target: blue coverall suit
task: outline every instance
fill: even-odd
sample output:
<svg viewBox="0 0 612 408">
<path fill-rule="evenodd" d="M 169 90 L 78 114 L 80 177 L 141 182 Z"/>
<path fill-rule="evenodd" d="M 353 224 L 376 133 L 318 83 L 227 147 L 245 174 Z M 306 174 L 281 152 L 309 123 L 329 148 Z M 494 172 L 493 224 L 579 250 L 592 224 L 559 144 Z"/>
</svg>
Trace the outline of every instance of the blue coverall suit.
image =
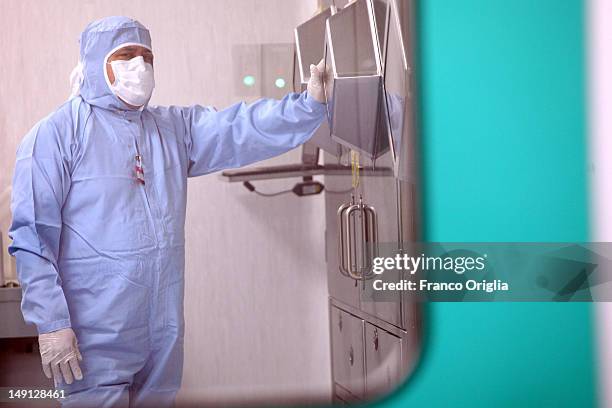
<svg viewBox="0 0 612 408">
<path fill-rule="evenodd" d="M 78 339 L 84 379 L 62 387 L 67 392 L 66 406 L 84 406 L 171 405 L 181 383 L 183 360 L 184 235 L 186 206 L 187 178 L 245 165 L 281 154 L 307 141 L 325 118 L 325 106 L 304 93 L 288 95 L 280 101 L 263 99 L 249 105 L 239 103 L 220 111 L 207 107 L 146 107 L 139 110 L 131 109 L 111 92 L 104 77 L 105 61 L 110 50 L 129 42 L 151 47 L 150 32 L 137 21 L 123 17 L 111 17 L 91 23 L 80 36 L 80 55 L 84 68 L 84 77 L 79 96 L 70 100 L 35 126 L 25 137 L 18 150 L 13 184 L 11 244 L 9 252 L 16 257 L 18 277 L 23 288 L 22 311 L 26 321 L 36 325 L 40 334 L 72 327 Z M 135 158 L 141 156 L 145 184 L 140 183 L 135 174 Z"/>
</svg>

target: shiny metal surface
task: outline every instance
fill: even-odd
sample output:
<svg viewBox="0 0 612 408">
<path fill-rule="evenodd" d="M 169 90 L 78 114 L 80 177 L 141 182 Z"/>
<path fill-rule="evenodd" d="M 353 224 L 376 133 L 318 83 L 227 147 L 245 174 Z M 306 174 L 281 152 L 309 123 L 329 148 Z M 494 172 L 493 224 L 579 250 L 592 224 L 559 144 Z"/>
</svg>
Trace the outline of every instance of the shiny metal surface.
<svg viewBox="0 0 612 408">
<path fill-rule="evenodd" d="M 419 356 L 422 319 L 420 306 L 408 295 L 398 292 L 395 301 L 375 302 L 360 298 L 369 277 L 366 259 L 371 259 L 379 245 L 399 244 L 418 240 L 419 223 L 414 102 L 414 77 L 412 55 L 412 0 L 356 0 L 327 20 L 325 64 L 332 73 L 325 83 L 325 87 L 332 138 L 347 148 L 361 153 L 359 160 L 360 172 L 383 167 L 393 169 L 393 174 L 360 178 L 351 194 L 326 194 L 326 253 L 332 338 L 332 372 L 335 401 L 349 403 L 381 396 L 397 386 L 411 371 Z M 363 343 L 364 373 L 364 390 L 362 396 L 346 384 L 351 347 L 354 363 L 358 353 L 353 342 L 345 339 L 361 336 Z M 347 176 L 325 176 L 325 184 L 339 191 L 350 190 L 355 180 Z M 333 323 L 342 320 L 343 330 L 348 330 L 345 317 L 334 317 L 339 309 L 364 324 L 352 326 L 353 334 L 341 337 Z M 349 164 L 349 153 L 343 152 L 339 162 Z M 351 200 L 351 196 L 362 197 L 363 207 Z M 338 159 L 325 154 L 325 163 L 332 163 Z"/>
<path fill-rule="evenodd" d="M 371 273 L 371 259 L 376 255 L 378 235 L 377 217 L 375 208 L 364 203 L 361 196 L 358 203 L 356 203 L 353 195 L 351 202 L 343 204 L 339 207 L 337 212 L 338 220 L 338 236 L 339 246 L 338 250 L 339 262 L 339 270 L 342 275 L 360 281 L 368 278 Z"/>
<path fill-rule="evenodd" d="M 325 27 L 327 18 L 331 16 L 336 7 L 332 6 L 327 8 L 307 21 L 301 24 L 295 28 L 294 33 L 296 46 L 297 64 L 299 80 L 300 84 L 307 84 L 310 78 L 310 73 L 309 66 L 312 64 L 317 65 L 322 58 L 324 53 L 325 33 Z"/>
<path fill-rule="evenodd" d="M 387 246 L 393 244 L 399 245 L 400 231 L 403 227 L 399 209 L 405 204 L 399 198 L 397 180 L 393 177 L 372 177 L 362 179 L 360 185 L 361 192 L 365 200 L 377 210 L 378 237 L 377 242 Z M 399 327 L 403 327 L 400 292 L 395 295 L 396 300 L 389 302 L 375 302 L 361 301 L 360 306 L 362 310 L 370 314 L 381 318 Z M 376 159 L 376 166 L 392 166 L 391 151 Z M 365 161 L 364 168 L 372 167 L 372 161 Z M 359 287 L 361 291 L 364 287 L 365 283 Z"/>
<path fill-rule="evenodd" d="M 419 351 L 418 335 L 420 331 L 410 328 L 408 330 L 400 329 L 379 318 L 370 315 L 357 308 L 331 298 L 330 303 L 330 321 L 335 326 L 329 326 L 333 334 L 347 330 L 346 314 L 354 319 L 348 322 L 363 320 L 363 325 L 350 327 L 355 332 L 351 335 L 345 333 L 344 337 L 352 338 L 361 335 L 364 347 L 363 351 L 364 365 L 364 391 L 363 396 L 357 396 L 354 392 L 354 388 L 350 390 L 346 388 L 346 381 L 340 382 L 336 381 L 338 375 L 347 371 L 341 368 L 332 367 L 334 381 L 334 398 L 338 397 L 347 402 L 356 403 L 364 400 L 369 401 L 386 395 L 403 381 L 413 368 L 417 360 Z M 353 346 L 353 356 L 357 356 L 354 345 L 358 343 L 345 340 L 341 349 L 346 350 L 346 343 Z M 332 360 L 334 364 L 342 364 L 342 353 L 338 352 L 338 362 Z M 332 342 L 332 357 L 339 343 Z M 347 357 L 350 364 L 350 348 Z M 339 314 L 335 319 L 333 313 Z"/>
<path fill-rule="evenodd" d="M 348 268 L 348 264 L 347 243 L 345 237 L 347 236 L 347 232 L 345 230 L 345 223 L 343 217 L 343 215 L 350 206 L 354 205 L 354 200 L 349 203 L 345 203 L 341 205 L 338 209 L 337 213 L 338 223 L 338 255 L 339 263 L 338 267 L 340 272 L 343 276 L 350 277 L 350 274 Z"/>
<path fill-rule="evenodd" d="M 374 158 L 379 156 L 389 149 L 388 122 L 383 92 L 383 61 L 384 37 L 389 11 L 388 3 L 380 0 L 357 0 L 327 19 L 326 28 L 326 45 L 325 50 L 326 72 L 330 73 L 325 83 L 325 92 L 328 109 L 328 118 L 333 139 L 343 145 Z"/>
<path fill-rule="evenodd" d="M 365 389 L 364 343 L 363 339 L 364 321 L 357 317 L 338 308 L 332 306 L 330 312 L 332 351 L 332 359 L 333 375 L 334 381 L 346 389 L 353 395 L 359 398 L 363 398 Z"/>
<path fill-rule="evenodd" d="M 357 280 L 362 280 L 362 275 L 360 261 L 357 254 L 361 254 L 358 244 L 362 242 L 363 237 L 359 236 L 359 241 L 355 231 L 356 218 L 353 213 L 360 210 L 360 206 L 356 204 L 352 204 L 342 212 L 342 221 L 344 228 L 340 231 L 344 234 L 344 238 L 346 249 L 346 260 L 347 268 L 346 268 L 350 278 Z"/>
<path fill-rule="evenodd" d="M 354 225 L 349 222 L 361 213 L 355 205 L 352 219 L 344 218 L 340 223 L 341 216 L 346 214 L 352 200 L 350 192 L 342 195 L 334 194 L 326 194 L 326 223 L 328 287 L 330 296 L 364 311 L 372 316 L 380 318 L 398 327 L 405 327 L 406 323 L 403 320 L 403 303 L 398 292 L 396 302 L 368 302 L 360 300 L 360 295 L 363 288 L 363 280 L 370 278 L 368 269 L 359 269 L 356 264 L 358 259 L 371 258 L 374 254 L 366 251 L 377 251 L 377 243 L 399 243 L 402 236 L 411 239 L 414 235 L 412 224 L 414 218 L 412 196 L 404 194 L 400 197 L 397 180 L 391 174 L 361 178 L 357 194 L 362 195 L 364 204 L 375 209 L 365 225 L 365 229 L 370 228 L 367 238 L 360 238 L 364 226 L 358 218 L 360 225 Z M 351 190 L 351 178 L 347 176 L 339 177 L 325 176 L 325 183 L 328 189 L 342 191 Z M 377 166 L 386 167 L 391 165 L 391 156 L 389 152 L 376 160 Z M 363 170 L 372 169 L 373 161 L 364 160 Z M 324 155 L 326 162 L 334 159 L 328 155 Z M 372 221 L 375 221 L 375 234 Z M 352 266 L 351 274 L 348 267 Z"/>
<path fill-rule="evenodd" d="M 351 167 L 337 164 L 335 158 L 324 165 L 298 164 L 258 167 L 248 167 L 239 169 L 223 171 L 220 176 L 231 182 L 237 182 L 279 179 L 297 177 L 310 177 L 319 175 L 338 176 L 344 175 L 349 177 L 351 173 Z M 393 171 L 391 167 L 379 166 L 375 168 L 364 169 L 361 174 L 365 177 L 376 176 L 393 176 Z M 335 187 L 330 187 L 330 190 L 336 191 Z"/>
<path fill-rule="evenodd" d="M 365 244 L 363 249 L 364 253 L 364 257 L 367 262 L 362 273 L 364 280 L 372 276 L 372 265 L 371 260 L 377 256 L 378 256 L 378 216 L 375 207 L 363 203 L 363 214 L 362 218 L 363 224 L 363 229 L 365 232 Z"/>
<path fill-rule="evenodd" d="M 343 406 L 347 406 L 360 403 L 360 400 L 339 384 L 334 382 L 333 389 L 334 394 L 332 401 L 334 406 L 338 405 Z"/>
<path fill-rule="evenodd" d="M 327 37 L 334 77 L 349 77 L 378 76 L 382 75 L 382 60 L 374 9 L 373 0 L 357 0 L 327 19 Z"/>
<path fill-rule="evenodd" d="M 306 90 L 308 82 L 310 78 L 310 64 L 316 65 L 323 59 L 325 43 L 325 30 L 327 18 L 331 16 L 336 10 L 334 6 L 327 8 L 307 21 L 296 27 L 294 31 L 295 43 L 295 56 L 294 83 L 295 91 L 300 92 Z M 327 152 L 337 156 L 341 155 L 341 146 L 332 139 L 329 124 L 325 121 L 308 142 Z"/>
<path fill-rule="evenodd" d="M 414 100 L 415 96 L 413 82 L 414 73 L 412 49 L 413 10 L 409 2 L 389 0 L 391 5 L 386 44 L 386 50 L 384 80 L 384 85 L 389 125 L 390 145 L 394 161 L 394 168 L 395 176 L 401 180 L 415 182 L 416 167 L 414 153 L 414 135 L 416 128 L 414 106 Z"/>
<path fill-rule="evenodd" d="M 342 274 L 340 270 L 341 261 L 340 256 L 340 245 L 344 246 L 346 245 L 340 237 L 344 237 L 338 212 L 339 207 L 343 205 L 351 202 L 351 193 L 347 192 L 343 194 L 331 194 L 325 191 L 325 203 L 326 225 L 325 233 L 326 239 L 326 256 L 328 289 L 330 296 L 352 306 L 359 308 L 359 294 L 358 281 L 348 278 L 348 272 Z M 350 190 L 351 184 L 351 180 L 350 171 L 345 175 L 326 175 L 325 180 L 326 190 L 339 191 L 345 191 Z M 335 161 L 335 158 L 328 154 L 324 154 L 325 164 Z"/>
<path fill-rule="evenodd" d="M 336 78 L 331 88 L 327 86 L 328 119 L 330 123 L 332 139 L 346 147 L 365 154 L 369 157 L 375 158 L 385 153 L 389 149 L 388 129 L 384 107 L 382 84 L 382 77 L 377 76 L 354 78 Z"/>
<path fill-rule="evenodd" d="M 365 322 L 365 357 L 366 355 L 365 370 L 366 385 L 365 392 L 366 398 L 370 398 L 379 397 L 387 394 L 396 388 L 402 379 L 402 374 L 404 370 L 402 362 L 402 339 L 370 323 Z"/>
</svg>

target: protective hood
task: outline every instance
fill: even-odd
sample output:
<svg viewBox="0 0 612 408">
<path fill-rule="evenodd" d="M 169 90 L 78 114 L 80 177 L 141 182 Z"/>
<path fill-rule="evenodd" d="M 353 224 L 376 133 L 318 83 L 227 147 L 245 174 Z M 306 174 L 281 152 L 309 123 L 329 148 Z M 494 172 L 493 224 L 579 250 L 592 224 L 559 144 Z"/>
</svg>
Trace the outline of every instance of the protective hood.
<svg viewBox="0 0 612 408">
<path fill-rule="evenodd" d="M 80 59 L 83 71 L 83 77 L 80 89 L 80 95 L 87 102 L 92 105 L 107 109 L 127 110 L 131 109 L 115 95 L 110 89 L 105 76 L 105 60 L 110 53 L 128 44 L 136 44 L 151 49 L 151 40 L 149 31 L 139 22 L 131 18 L 119 16 L 113 16 L 94 21 L 87 26 L 80 37 Z"/>
</svg>

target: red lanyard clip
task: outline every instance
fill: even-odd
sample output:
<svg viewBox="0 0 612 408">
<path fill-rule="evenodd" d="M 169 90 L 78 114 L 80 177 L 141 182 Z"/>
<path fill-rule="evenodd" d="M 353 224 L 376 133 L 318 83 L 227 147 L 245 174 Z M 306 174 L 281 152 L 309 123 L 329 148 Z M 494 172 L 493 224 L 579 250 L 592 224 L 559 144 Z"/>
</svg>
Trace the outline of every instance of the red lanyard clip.
<svg viewBox="0 0 612 408">
<path fill-rule="evenodd" d="M 142 159 L 140 155 L 136 155 L 135 158 L 136 161 L 135 172 L 137 180 L 143 185 L 145 184 L 144 171 L 142 165 Z"/>
</svg>

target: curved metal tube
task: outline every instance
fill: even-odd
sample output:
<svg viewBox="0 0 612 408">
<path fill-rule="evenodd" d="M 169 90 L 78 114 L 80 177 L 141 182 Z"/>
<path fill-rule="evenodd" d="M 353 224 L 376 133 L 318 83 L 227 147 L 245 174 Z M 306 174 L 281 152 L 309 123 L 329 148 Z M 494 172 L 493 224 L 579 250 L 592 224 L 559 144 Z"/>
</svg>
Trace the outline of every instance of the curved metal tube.
<svg viewBox="0 0 612 408">
<path fill-rule="evenodd" d="M 346 258 L 344 240 L 345 235 L 343 219 L 343 214 L 346 209 L 352 205 L 352 203 L 345 203 L 339 207 L 337 212 L 338 216 L 338 234 L 339 238 L 338 242 L 339 260 L 339 270 L 343 276 L 351 277 L 350 276 L 346 266 Z"/>
<path fill-rule="evenodd" d="M 360 211 L 362 207 L 358 204 L 352 204 L 344 211 L 343 215 L 343 219 L 346 226 L 345 233 L 345 237 L 348 243 L 346 246 L 347 254 L 348 267 L 347 268 L 348 275 L 352 278 L 358 280 L 362 280 L 363 276 L 359 273 L 358 268 L 357 260 L 355 257 L 355 262 L 353 265 L 353 257 L 357 255 L 353 251 L 353 244 L 352 239 L 354 236 L 351 226 L 351 214 L 355 211 Z M 354 265 L 356 270 L 352 270 Z"/>
<path fill-rule="evenodd" d="M 378 256 L 378 220 L 376 211 L 374 207 L 366 204 L 363 205 L 364 215 L 364 219 L 363 223 L 365 235 L 364 243 L 365 253 L 365 258 L 367 262 L 364 262 L 363 275 L 366 278 L 372 275 L 371 270 L 371 263 L 372 259 Z"/>
</svg>

